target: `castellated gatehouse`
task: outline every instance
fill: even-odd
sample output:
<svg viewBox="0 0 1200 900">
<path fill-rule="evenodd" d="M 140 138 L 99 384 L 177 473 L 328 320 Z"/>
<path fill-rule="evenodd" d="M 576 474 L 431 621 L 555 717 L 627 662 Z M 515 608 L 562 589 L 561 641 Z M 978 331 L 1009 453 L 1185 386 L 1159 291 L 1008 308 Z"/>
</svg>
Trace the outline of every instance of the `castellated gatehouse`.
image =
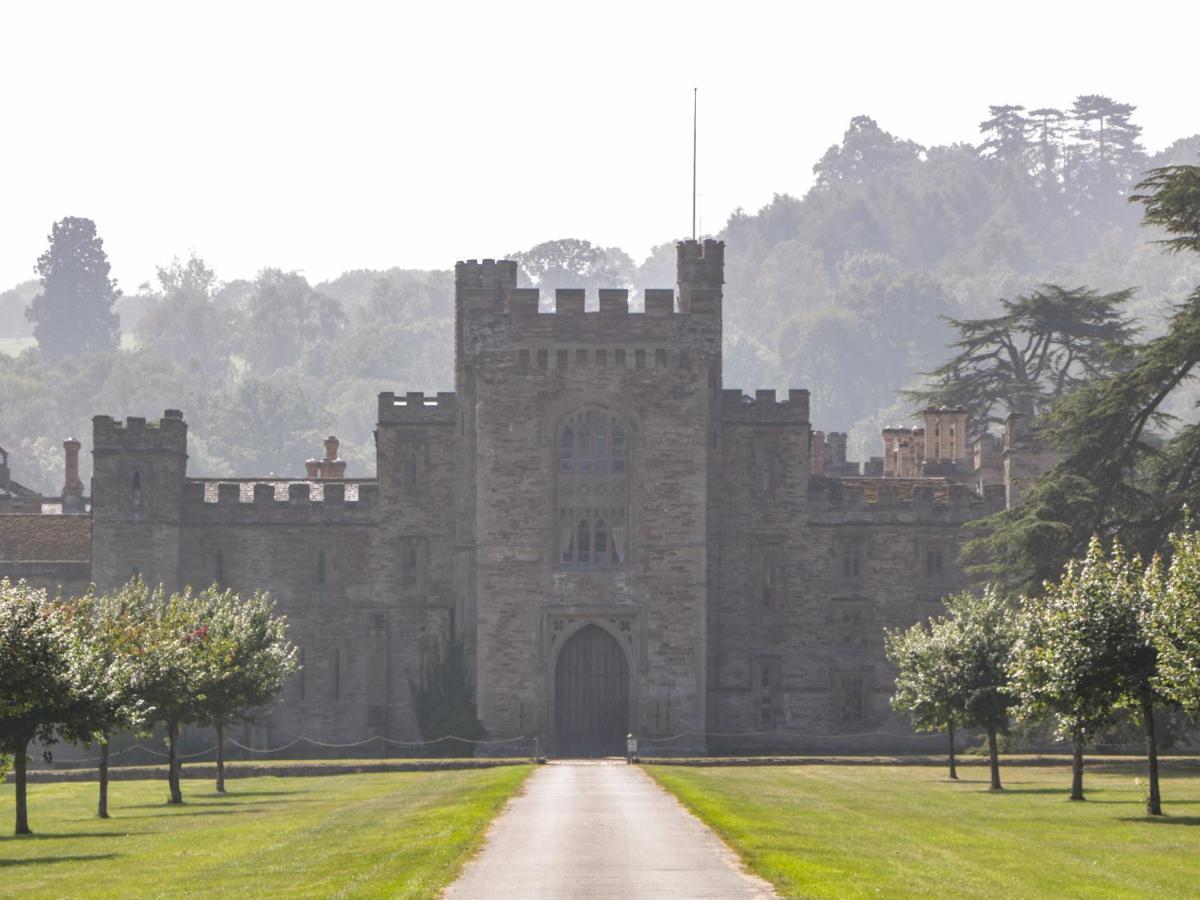
<svg viewBox="0 0 1200 900">
<path fill-rule="evenodd" d="M 1018 436 L 967 443 L 965 410 L 928 409 L 922 428 L 887 429 L 881 456 L 861 464 L 846 461 L 846 435 L 815 430 L 807 391 L 726 389 L 722 377 L 723 243 L 681 241 L 675 289 L 644 289 L 644 311 L 631 312 L 628 290 L 599 290 L 597 308 L 586 308 L 584 290 L 558 289 L 547 313 L 538 290 L 518 287 L 516 262 L 474 259 L 456 264 L 454 392 L 379 395 L 374 478 L 347 472 L 334 438 L 293 477 L 206 478 L 188 471 L 188 427 L 183 412 L 168 409 L 159 419 L 94 417 L 90 497 L 78 482 L 78 441 L 69 447 L 63 497 L 35 497 L 0 466 L 0 574 L 56 589 L 113 588 L 136 574 L 172 589 L 216 583 L 240 591 L 269 590 L 286 616 L 303 664 L 276 708 L 245 736 L 259 746 L 277 746 L 299 736 L 339 744 L 380 736 L 396 741 L 423 740 L 413 696 L 416 671 L 454 636 L 460 643 L 473 681 L 478 716 L 499 751 L 583 755 L 619 753 L 632 732 L 646 752 L 686 753 L 775 746 L 815 749 L 915 746 L 908 725 L 888 707 L 893 675 L 883 653 L 884 627 L 909 625 L 938 611 L 941 598 L 967 583 L 958 561 L 964 523 L 1002 507 L 1029 448 Z"/>
</svg>

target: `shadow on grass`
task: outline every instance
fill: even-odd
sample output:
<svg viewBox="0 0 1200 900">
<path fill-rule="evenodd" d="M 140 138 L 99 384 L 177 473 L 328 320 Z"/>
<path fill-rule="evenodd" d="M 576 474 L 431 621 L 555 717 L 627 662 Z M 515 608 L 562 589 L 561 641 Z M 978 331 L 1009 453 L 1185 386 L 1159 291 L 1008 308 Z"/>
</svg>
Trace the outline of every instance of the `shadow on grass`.
<svg viewBox="0 0 1200 900">
<path fill-rule="evenodd" d="M 79 855 L 71 855 L 29 858 L 8 860 L 0 858 L 0 869 L 24 865 L 38 865 L 65 862 L 85 862 L 115 858 L 117 854 L 107 853 L 105 854 Z"/>
<path fill-rule="evenodd" d="M 125 832 L 111 831 L 102 831 L 98 832 L 64 832 L 46 833 L 36 832 L 32 834 L 22 835 L 5 834 L 0 836 L 0 842 L 16 842 L 67 839 L 92 838 L 113 838 L 126 836 Z"/>
<path fill-rule="evenodd" d="M 1200 816 L 1172 816 L 1168 815 L 1161 816 L 1152 816 L 1148 815 L 1136 817 L 1122 817 L 1118 821 L 1142 823 L 1154 825 L 1174 825 L 1195 827 L 1200 826 Z"/>
<path fill-rule="evenodd" d="M 240 810 L 236 808 L 228 809 L 210 809 L 185 806 L 169 807 L 164 803 L 162 812 L 154 813 L 145 813 L 133 815 L 129 815 L 122 817 L 130 820 L 150 818 L 158 818 L 178 816 L 208 816 L 237 814 Z"/>
<path fill-rule="evenodd" d="M 235 788 L 227 790 L 224 794 L 213 793 L 205 796 L 213 798 L 218 798 L 263 797 L 261 796 L 269 797 L 292 796 L 310 792 L 291 790 L 269 791 L 242 791 Z"/>
<path fill-rule="evenodd" d="M 226 808 L 233 810 L 240 808 L 250 808 L 280 804 L 308 803 L 319 802 L 313 798 L 291 799 L 261 799 L 244 802 L 238 802 L 240 796 L 250 795 L 226 795 L 216 797 L 202 796 L 192 799 L 187 799 L 181 804 L 171 804 L 165 801 L 145 804 L 123 805 L 114 809 L 135 810 L 140 809 L 186 808 L 205 807 Z"/>
</svg>

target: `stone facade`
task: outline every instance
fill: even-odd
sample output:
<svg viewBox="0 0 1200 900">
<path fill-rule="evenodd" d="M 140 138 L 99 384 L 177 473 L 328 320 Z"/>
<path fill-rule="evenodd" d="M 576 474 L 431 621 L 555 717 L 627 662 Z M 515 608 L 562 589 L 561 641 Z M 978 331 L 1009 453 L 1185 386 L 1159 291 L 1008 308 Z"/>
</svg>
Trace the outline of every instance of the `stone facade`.
<svg viewBox="0 0 1200 900">
<path fill-rule="evenodd" d="M 683 752 L 840 737 L 842 746 L 880 745 L 909 731 L 888 707 L 892 674 L 883 655 L 883 628 L 913 623 L 939 609 L 939 598 L 966 583 L 956 561 L 964 523 L 1003 506 L 1002 474 L 1020 472 L 1024 437 L 1004 444 L 1003 468 L 978 446 L 968 459 L 963 410 L 928 410 L 924 429 L 888 430 L 886 453 L 865 470 L 846 460 L 846 435 L 812 430 L 808 392 L 724 390 L 721 362 L 723 243 L 688 241 L 678 245 L 678 290 L 646 290 L 644 313 L 631 313 L 625 290 L 601 290 L 594 310 L 579 290 L 557 290 L 553 313 L 539 312 L 539 291 L 517 287 L 516 263 L 491 260 L 460 262 L 456 269 L 456 392 L 379 395 L 376 478 L 347 478 L 333 438 L 302 479 L 204 479 L 187 475 L 187 424 L 173 409 L 159 420 L 94 418 L 92 497 L 71 498 L 91 533 L 86 561 L 2 559 L 7 517 L 0 515 L 0 576 L 40 564 L 46 582 L 77 589 L 82 565 L 101 589 L 138 575 L 172 588 L 216 582 L 241 591 L 268 588 L 287 617 L 304 666 L 255 738 L 275 744 L 299 735 L 334 743 L 374 736 L 419 740 L 410 684 L 423 659 L 453 634 L 462 640 L 474 676 L 478 714 L 492 738 L 522 737 L 507 747 L 610 751 L 626 730 L 659 747 Z"/>
</svg>

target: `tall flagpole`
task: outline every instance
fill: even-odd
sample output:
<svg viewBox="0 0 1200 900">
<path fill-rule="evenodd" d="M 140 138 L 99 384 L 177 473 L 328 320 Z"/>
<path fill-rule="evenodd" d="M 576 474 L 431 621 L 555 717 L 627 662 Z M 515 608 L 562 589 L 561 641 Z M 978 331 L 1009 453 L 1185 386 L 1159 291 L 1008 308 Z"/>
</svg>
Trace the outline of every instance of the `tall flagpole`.
<svg viewBox="0 0 1200 900">
<path fill-rule="evenodd" d="M 697 235 L 696 197 L 697 179 L 697 114 L 698 102 L 697 100 L 698 88 L 694 87 L 693 92 L 693 172 L 692 195 L 692 239 L 696 241 Z"/>
</svg>

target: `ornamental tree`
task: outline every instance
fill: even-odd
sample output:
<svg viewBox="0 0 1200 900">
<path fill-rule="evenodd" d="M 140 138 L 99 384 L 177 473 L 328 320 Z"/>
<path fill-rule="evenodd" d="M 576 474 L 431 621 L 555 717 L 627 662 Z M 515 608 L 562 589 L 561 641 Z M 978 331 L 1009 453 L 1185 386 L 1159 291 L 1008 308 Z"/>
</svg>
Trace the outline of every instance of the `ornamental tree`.
<svg viewBox="0 0 1200 900">
<path fill-rule="evenodd" d="M 78 657 L 87 662 L 86 672 L 89 681 L 101 688 L 89 692 L 90 701 L 64 730 L 64 736 L 86 745 L 98 744 L 100 755 L 98 770 L 99 791 L 97 817 L 108 818 L 108 784 L 109 736 L 115 731 L 136 730 L 144 726 L 148 712 L 138 694 L 140 686 L 140 664 L 146 629 L 138 601 L 144 587 L 136 581 L 111 594 L 97 594 L 93 589 L 69 605 L 67 619 L 72 642 L 80 648 Z"/>
<path fill-rule="evenodd" d="M 1155 578 L 1148 576 L 1147 584 L 1153 591 L 1153 603 L 1150 609 L 1151 634 L 1158 654 L 1158 671 L 1156 686 L 1163 695 L 1180 705 L 1194 718 L 1200 718 L 1200 533 L 1190 529 L 1170 535 L 1171 560 L 1165 572 L 1158 568 Z"/>
<path fill-rule="evenodd" d="M 988 586 L 980 595 L 966 591 L 946 598 L 944 602 L 949 615 L 945 633 L 946 651 L 958 689 L 957 714 L 965 724 L 984 728 L 987 735 L 990 764 L 990 786 L 992 790 L 1001 790 L 997 735 L 1007 731 L 1012 701 L 1008 693 L 1008 661 L 1012 645 L 1014 608 L 1009 599 L 994 586 Z"/>
<path fill-rule="evenodd" d="M 949 778 L 957 780 L 954 723 L 962 705 L 956 648 L 952 639 L 953 629 L 946 619 L 937 616 L 926 625 L 919 623 L 906 630 L 888 630 L 885 637 L 885 650 L 888 658 L 897 669 L 894 694 L 891 700 L 892 708 L 909 715 L 915 730 L 922 732 L 947 731 L 949 740 Z"/>
<path fill-rule="evenodd" d="M 208 629 L 202 620 L 200 604 L 190 590 L 167 596 L 161 585 L 152 589 L 136 579 L 127 586 L 129 601 L 144 624 L 138 649 L 136 695 L 148 711 L 148 724 L 163 722 L 167 728 L 169 804 L 183 803 L 180 786 L 179 733 L 183 724 L 198 718 L 204 698 L 201 687 L 205 682 Z"/>
<path fill-rule="evenodd" d="M 286 618 L 274 615 L 274 603 L 264 591 L 245 598 L 229 590 L 221 591 L 214 585 L 196 597 L 206 632 L 201 680 L 195 687 L 202 696 L 196 710 L 198 722 L 214 727 L 217 735 L 217 792 L 224 792 L 224 729 L 228 723 L 246 718 L 257 708 L 269 706 L 277 699 L 287 680 L 297 669 L 297 650 L 286 637 Z"/>
<path fill-rule="evenodd" d="M 68 658 L 69 650 L 65 632 L 44 591 L 33 588 L 23 581 L 14 584 L 6 579 L 0 582 L 0 750 L 12 755 L 15 778 L 15 834 L 31 834 L 28 821 L 26 775 L 28 744 L 36 738 L 48 741 L 53 739 L 54 727 L 62 716 L 71 694 Z"/>
<path fill-rule="evenodd" d="M 1129 591 L 1127 565 L 1107 558 L 1099 541 L 1094 539 L 1084 560 L 1069 563 L 1059 581 L 1046 583 L 1042 597 L 1025 598 L 1009 663 L 1010 689 L 1017 706 L 1017 716 L 1029 719 L 1054 719 L 1061 737 L 1071 739 L 1073 747 L 1072 800 L 1083 801 L 1083 745 L 1111 721 L 1122 700 L 1121 656 L 1118 649 L 1126 639 L 1127 617 L 1116 605 Z"/>
</svg>

